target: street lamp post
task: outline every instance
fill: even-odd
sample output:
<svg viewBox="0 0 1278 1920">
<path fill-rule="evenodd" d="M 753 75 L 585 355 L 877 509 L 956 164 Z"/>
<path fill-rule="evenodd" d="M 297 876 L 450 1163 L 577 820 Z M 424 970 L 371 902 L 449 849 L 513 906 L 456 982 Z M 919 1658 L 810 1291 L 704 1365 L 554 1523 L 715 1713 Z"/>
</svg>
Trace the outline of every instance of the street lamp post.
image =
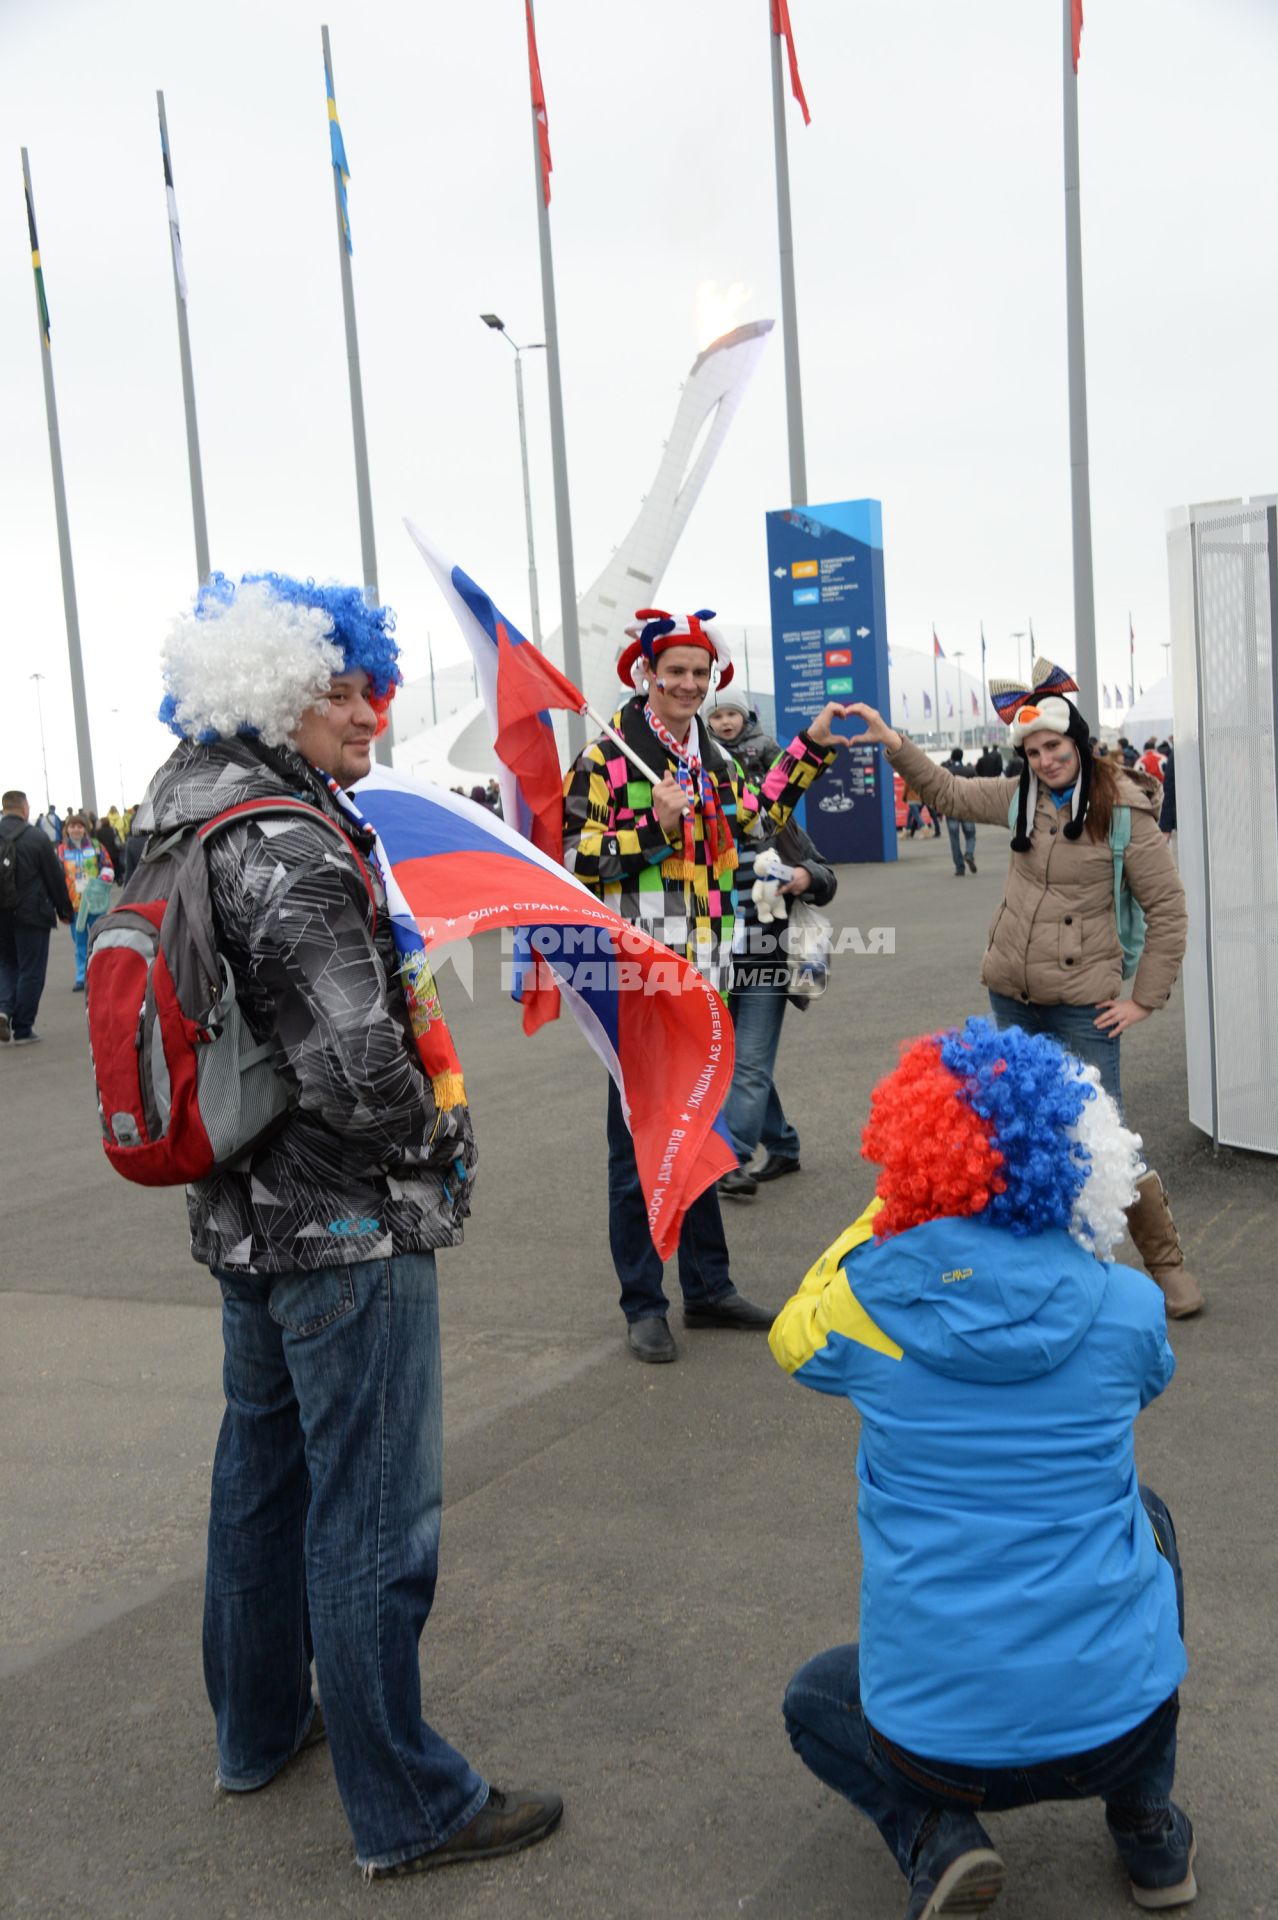
<svg viewBox="0 0 1278 1920">
<path fill-rule="evenodd" d="M 1021 645 L 1026 636 L 1026 631 L 1022 630 L 1011 634 L 1017 645 L 1017 680 L 1023 682 L 1022 654 Z"/>
<path fill-rule="evenodd" d="M 514 342 L 506 331 L 504 323 L 497 314 L 487 313 L 480 316 L 485 325 L 505 337 L 514 350 L 517 403 L 529 568 L 530 607 L 533 643 L 541 649 L 541 634 L 531 501 L 521 357 L 523 351 L 544 350 L 545 342 L 527 343 L 522 346 Z"/>
<path fill-rule="evenodd" d="M 29 677 L 36 683 L 38 723 L 41 747 L 43 775 L 46 794 L 46 813 L 51 811 L 51 795 L 49 787 L 47 764 L 47 756 L 42 714 L 41 683 L 45 676 L 39 672 L 33 672 Z"/>
</svg>

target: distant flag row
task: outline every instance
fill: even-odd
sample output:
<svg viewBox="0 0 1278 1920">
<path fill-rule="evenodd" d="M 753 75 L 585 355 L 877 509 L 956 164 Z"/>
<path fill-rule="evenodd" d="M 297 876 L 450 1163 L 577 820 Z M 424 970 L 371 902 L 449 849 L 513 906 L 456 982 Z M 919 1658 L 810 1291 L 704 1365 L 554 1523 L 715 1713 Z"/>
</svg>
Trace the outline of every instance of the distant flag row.
<svg viewBox="0 0 1278 1920">
<path fill-rule="evenodd" d="M 1135 703 L 1135 688 L 1129 684 L 1125 692 L 1122 686 L 1117 683 L 1112 688 L 1102 685 L 1102 705 L 1105 710 L 1122 712 Z"/>
</svg>

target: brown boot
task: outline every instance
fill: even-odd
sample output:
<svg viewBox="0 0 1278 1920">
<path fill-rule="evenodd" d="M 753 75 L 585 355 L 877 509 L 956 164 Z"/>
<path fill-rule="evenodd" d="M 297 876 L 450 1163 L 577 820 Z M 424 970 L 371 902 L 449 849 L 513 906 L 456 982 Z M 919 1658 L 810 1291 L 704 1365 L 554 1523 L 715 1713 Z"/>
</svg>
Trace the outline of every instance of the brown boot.
<svg viewBox="0 0 1278 1920">
<path fill-rule="evenodd" d="M 1167 1193 L 1157 1172 L 1150 1170 L 1137 1183 L 1137 1199 L 1126 1211 L 1129 1234 L 1148 1272 L 1163 1292 L 1167 1317 L 1173 1319 L 1189 1317 L 1199 1312 L 1205 1305 L 1204 1297 L 1197 1283 L 1186 1270 L 1179 1236 L 1170 1211 Z"/>
</svg>

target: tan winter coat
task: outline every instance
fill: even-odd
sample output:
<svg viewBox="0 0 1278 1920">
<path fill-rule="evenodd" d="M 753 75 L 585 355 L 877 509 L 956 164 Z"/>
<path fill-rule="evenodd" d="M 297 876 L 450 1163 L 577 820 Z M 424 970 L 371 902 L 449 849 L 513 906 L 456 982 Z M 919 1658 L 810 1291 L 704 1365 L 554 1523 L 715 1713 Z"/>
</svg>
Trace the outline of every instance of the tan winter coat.
<svg viewBox="0 0 1278 1920">
<path fill-rule="evenodd" d="M 1183 887 L 1157 822 L 1162 796 L 1158 782 L 1137 770 L 1119 770 L 1120 803 L 1131 808 L 1131 840 L 1125 855 L 1125 880 L 1147 916 L 1146 941 L 1135 976 L 1124 994 L 1121 949 L 1114 910 L 1112 853 L 1107 842 L 1063 837 L 1069 809 L 1059 809 L 1040 783 L 1029 852 L 1010 854 L 1003 899 L 990 927 L 980 980 L 992 992 L 1037 1004 L 1085 1006 L 1124 996 L 1153 1011 L 1165 1005 L 1178 974 L 1186 945 L 1187 917 Z M 934 810 L 950 818 L 984 823 L 1008 833 L 1009 804 L 1019 782 L 1014 778 L 956 778 L 907 739 L 889 761 Z"/>
</svg>

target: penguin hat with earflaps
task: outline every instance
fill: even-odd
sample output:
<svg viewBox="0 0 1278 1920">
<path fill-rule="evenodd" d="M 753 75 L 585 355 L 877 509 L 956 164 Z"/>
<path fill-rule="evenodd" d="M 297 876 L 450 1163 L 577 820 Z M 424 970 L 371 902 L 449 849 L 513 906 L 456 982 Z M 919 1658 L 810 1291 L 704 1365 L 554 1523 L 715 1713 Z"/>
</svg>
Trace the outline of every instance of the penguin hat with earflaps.
<svg viewBox="0 0 1278 1920">
<path fill-rule="evenodd" d="M 1072 740 L 1079 753 L 1079 769 L 1070 803 L 1070 818 L 1063 830 L 1066 838 L 1077 841 L 1084 829 L 1091 792 L 1090 726 L 1067 695 L 1079 691 L 1076 681 L 1064 669 L 1041 657 L 1033 667 L 1033 686 L 1009 680 L 990 680 L 990 700 L 1009 729 L 1011 745 L 1022 760 L 1015 829 L 1010 846 L 1016 853 L 1030 850 L 1030 833 L 1037 803 L 1038 779 L 1024 752 L 1024 741 L 1034 732 L 1050 731 Z"/>
</svg>

